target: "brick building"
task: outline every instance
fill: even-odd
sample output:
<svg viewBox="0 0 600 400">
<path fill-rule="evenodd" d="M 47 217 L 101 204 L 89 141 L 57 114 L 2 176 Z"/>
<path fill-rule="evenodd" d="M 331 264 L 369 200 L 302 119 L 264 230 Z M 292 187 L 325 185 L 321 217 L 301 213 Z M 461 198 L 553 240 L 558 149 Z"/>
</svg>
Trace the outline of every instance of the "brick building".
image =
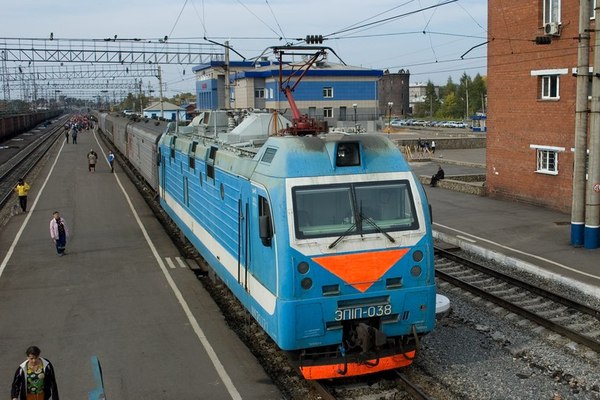
<svg viewBox="0 0 600 400">
<path fill-rule="evenodd" d="M 489 33 L 488 56 L 488 102 L 487 183 L 488 195 L 506 197 L 567 212 L 572 206 L 575 121 L 576 80 L 574 73 L 577 63 L 579 20 L 579 0 L 488 0 Z M 550 40 L 551 44 L 535 44 L 538 37 Z"/>
<path fill-rule="evenodd" d="M 385 70 L 380 80 L 378 89 L 379 105 L 380 114 L 384 115 L 384 112 L 389 112 L 388 105 L 392 101 L 391 113 L 393 116 L 400 117 L 407 117 L 411 112 L 410 106 L 409 89 L 410 71 L 402 69 L 395 73 L 390 73 L 389 70 Z"/>
</svg>

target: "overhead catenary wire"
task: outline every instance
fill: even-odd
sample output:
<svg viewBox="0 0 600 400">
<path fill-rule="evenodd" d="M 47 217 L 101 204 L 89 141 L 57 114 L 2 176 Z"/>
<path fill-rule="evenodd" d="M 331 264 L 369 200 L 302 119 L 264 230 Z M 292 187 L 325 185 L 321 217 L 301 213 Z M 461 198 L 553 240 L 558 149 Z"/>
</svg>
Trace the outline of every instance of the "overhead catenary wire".
<svg viewBox="0 0 600 400">
<path fill-rule="evenodd" d="M 250 13 L 264 25 L 276 35 L 279 36 L 279 39 L 283 38 L 270 26 L 262 19 L 240 0 L 235 0 L 241 5 Z"/>
<path fill-rule="evenodd" d="M 288 41 L 284 32 L 281 26 L 278 21 L 276 16 L 268 1 L 269 0 L 265 0 L 265 2 L 267 5 L 278 27 L 281 33 L 281 36 L 285 39 L 286 43 Z"/>
</svg>

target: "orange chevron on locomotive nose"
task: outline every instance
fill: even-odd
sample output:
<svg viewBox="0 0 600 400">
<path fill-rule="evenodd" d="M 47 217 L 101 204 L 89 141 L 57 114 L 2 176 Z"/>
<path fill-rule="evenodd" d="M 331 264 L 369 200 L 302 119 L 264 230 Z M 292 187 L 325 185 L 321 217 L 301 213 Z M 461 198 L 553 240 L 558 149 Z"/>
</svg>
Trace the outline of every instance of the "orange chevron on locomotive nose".
<svg viewBox="0 0 600 400">
<path fill-rule="evenodd" d="M 373 283 L 379 279 L 397 262 L 410 250 L 408 249 L 401 249 L 397 250 L 393 250 L 374 252 L 316 257 L 311 259 L 361 292 L 365 292 Z"/>
</svg>

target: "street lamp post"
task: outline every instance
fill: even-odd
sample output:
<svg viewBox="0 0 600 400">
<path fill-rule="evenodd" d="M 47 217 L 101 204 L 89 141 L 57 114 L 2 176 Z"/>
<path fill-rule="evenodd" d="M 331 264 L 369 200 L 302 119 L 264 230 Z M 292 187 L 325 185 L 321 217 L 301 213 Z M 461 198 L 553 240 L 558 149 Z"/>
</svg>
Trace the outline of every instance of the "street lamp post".
<svg viewBox="0 0 600 400">
<path fill-rule="evenodd" d="M 355 102 L 352 106 L 354 110 L 354 123 L 355 133 L 357 130 L 357 105 Z"/>
<path fill-rule="evenodd" d="M 394 104 L 393 102 L 388 102 L 388 134 L 391 130 L 391 124 L 392 112 L 392 108 Z"/>
</svg>

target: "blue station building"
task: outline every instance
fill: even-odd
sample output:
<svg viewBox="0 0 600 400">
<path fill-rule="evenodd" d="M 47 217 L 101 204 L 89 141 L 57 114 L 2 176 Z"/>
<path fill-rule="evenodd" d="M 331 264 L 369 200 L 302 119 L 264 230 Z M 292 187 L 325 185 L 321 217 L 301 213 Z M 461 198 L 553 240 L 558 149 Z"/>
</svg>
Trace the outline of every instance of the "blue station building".
<svg viewBox="0 0 600 400">
<path fill-rule="evenodd" d="M 376 120 L 387 111 L 379 108 L 378 97 L 379 82 L 383 74 L 382 70 L 370 69 L 331 63 L 323 61 L 314 64 L 294 90 L 293 95 L 300 112 L 320 120 L 327 121 L 330 126 L 337 126 L 339 121 L 369 121 Z M 230 109 L 275 109 L 291 119 L 291 112 L 286 98 L 279 86 L 279 65 L 266 60 L 258 62 L 234 61 L 226 65 L 224 61 L 215 61 L 192 68 L 196 76 L 197 108 L 201 110 Z M 296 72 L 297 76 L 302 63 L 288 63 L 282 68 L 284 79 Z M 295 76 L 290 83 L 290 87 L 296 80 Z"/>
</svg>

